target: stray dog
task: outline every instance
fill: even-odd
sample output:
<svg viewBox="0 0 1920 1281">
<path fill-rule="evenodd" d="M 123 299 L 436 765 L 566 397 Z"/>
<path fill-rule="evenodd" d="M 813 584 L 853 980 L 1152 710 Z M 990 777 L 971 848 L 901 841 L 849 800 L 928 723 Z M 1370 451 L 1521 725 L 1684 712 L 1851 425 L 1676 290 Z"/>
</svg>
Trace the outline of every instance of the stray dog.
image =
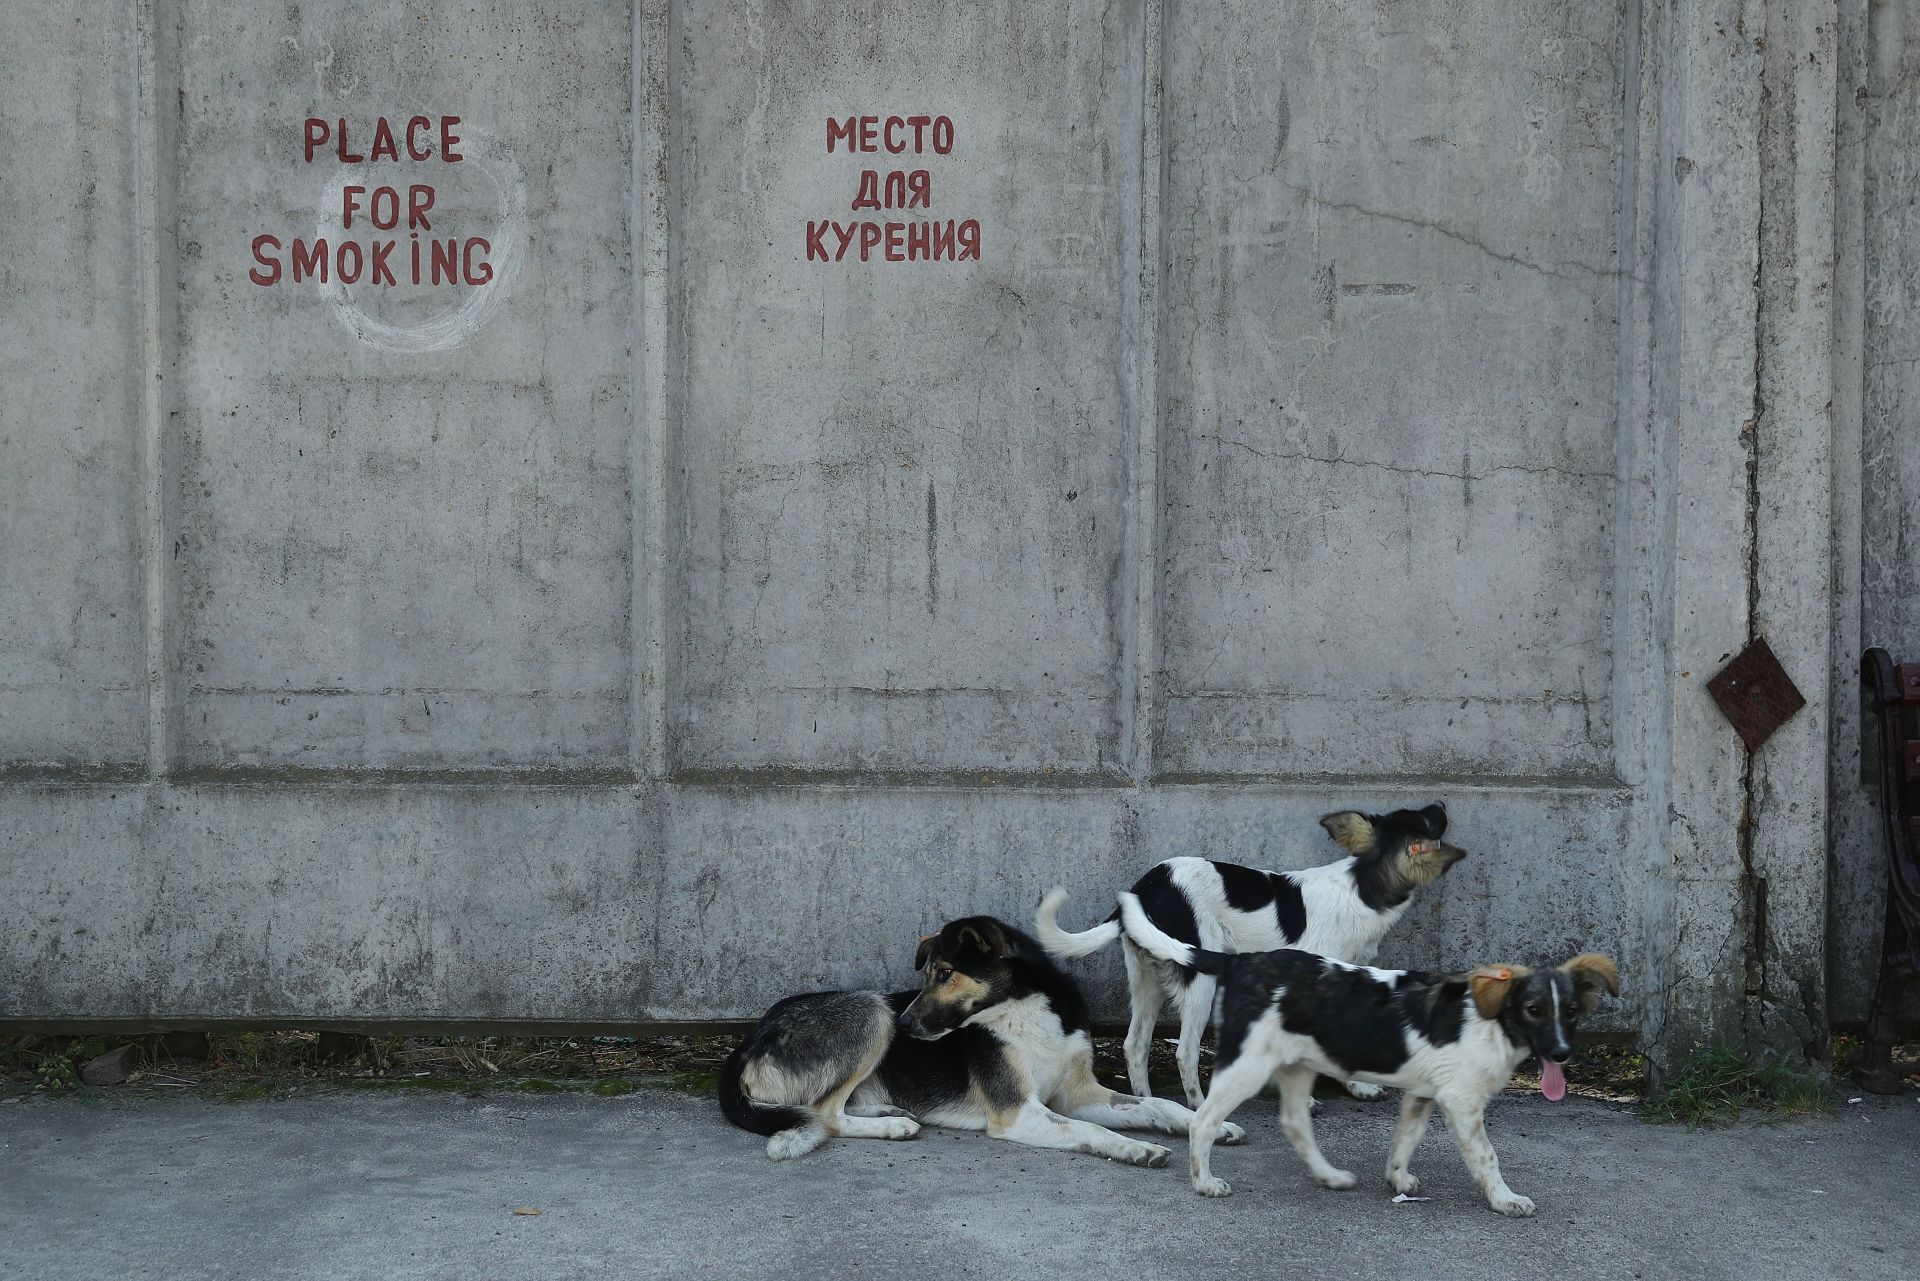
<svg viewBox="0 0 1920 1281">
<path fill-rule="evenodd" d="M 1355 1175 L 1329 1165 L 1315 1142 L 1308 1106 L 1316 1073 L 1398 1086 L 1405 1094 L 1385 1176 L 1396 1193 L 1413 1193 L 1420 1183 L 1407 1167 L 1438 1101 L 1457 1140 L 1466 1166 L 1496 1211 L 1511 1216 L 1531 1216 L 1535 1203 L 1507 1187 L 1485 1129 L 1484 1108 L 1529 1054 L 1540 1057 L 1542 1093 L 1555 1102 L 1565 1095 L 1563 1064 L 1571 1055 L 1574 1023 L 1596 1005 L 1602 991 L 1618 995 L 1617 968 L 1604 954 L 1580 954 L 1556 969 L 1533 971 L 1515 965 L 1490 966 L 1455 975 L 1372 969 L 1293 950 L 1231 955 L 1190 947 L 1155 928 L 1133 895 L 1122 894 L 1121 908 L 1130 937 L 1161 958 L 1221 977 L 1225 991 L 1220 1052 L 1210 1091 L 1196 1115 L 1189 1149 L 1193 1188 L 1203 1196 L 1228 1196 L 1231 1185 L 1211 1175 L 1209 1161 L 1213 1129 L 1272 1078 L 1281 1088 L 1281 1127 L 1317 1183 L 1336 1190 L 1355 1187 Z"/>
<path fill-rule="evenodd" d="M 1448 826 L 1445 808 L 1437 805 L 1373 816 L 1345 810 L 1324 816 L 1319 822 L 1351 858 L 1323 866 L 1288 872 L 1272 872 L 1195 857 L 1176 857 L 1153 866 L 1132 888 L 1151 924 L 1185 944 L 1226 952 L 1260 952 L 1292 947 L 1356 963 L 1370 961 L 1384 935 L 1403 914 L 1414 890 L 1437 879 L 1466 853 L 1440 840 Z M 1123 937 L 1132 1013 L 1124 1045 L 1131 1090 L 1149 1097 L 1148 1060 L 1155 1024 L 1169 996 L 1179 1002 L 1180 1026 L 1176 1057 L 1188 1104 L 1197 1108 L 1203 1097 L 1198 1070 L 1200 1042 L 1214 1009 L 1215 980 L 1183 966 L 1161 963 L 1123 927 L 1118 910 L 1102 924 L 1075 934 L 1060 929 L 1056 915 L 1067 894 L 1058 887 L 1043 900 L 1036 915 L 1036 932 L 1049 954 L 1062 959 L 1087 955 Z M 1381 1091 L 1369 1084 L 1347 1083 L 1356 1098 L 1378 1098 Z"/>
<path fill-rule="evenodd" d="M 1085 1001 L 1075 981 L 1051 962 L 1035 940 L 991 917 L 957 919 L 920 943 L 914 967 L 928 971 L 922 989 L 888 995 L 866 990 L 791 996 L 772 1007 L 725 1063 L 718 1087 L 722 1111 L 734 1125 L 768 1137 L 767 1154 L 776 1161 L 804 1155 L 832 1136 L 911 1140 L 922 1123 L 969 1129 L 1028 1145 L 1092 1153 L 1136 1165 L 1164 1167 L 1169 1149 L 1114 1133 L 1110 1126 L 1180 1133 L 1191 1131 L 1193 1113 L 1169 1101 L 1118 1094 L 1099 1084 L 1092 1073 Z M 1240 1141 L 1244 1131 L 1228 1123 L 1210 1137 L 1229 1144 Z"/>
</svg>

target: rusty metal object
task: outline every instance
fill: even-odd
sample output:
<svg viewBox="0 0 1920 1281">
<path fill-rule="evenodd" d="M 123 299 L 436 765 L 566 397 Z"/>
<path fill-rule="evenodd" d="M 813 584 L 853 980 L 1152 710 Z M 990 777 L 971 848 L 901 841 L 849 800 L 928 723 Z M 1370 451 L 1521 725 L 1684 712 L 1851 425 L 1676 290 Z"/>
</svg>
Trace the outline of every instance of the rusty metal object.
<svg viewBox="0 0 1920 1281">
<path fill-rule="evenodd" d="M 1898 1093 L 1905 1084 L 1892 1068 L 1891 1051 L 1900 1031 L 1920 1020 L 1920 860 L 1915 859 L 1920 847 L 1920 664 L 1894 664 L 1886 650 L 1876 647 L 1863 654 L 1861 672 L 1869 703 L 1869 712 L 1879 729 L 1878 777 L 1888 881 L 1887 906 L 1879 973 L 1871 1010 L 1866 1044 L 1855 1075 L 1864 1087 L 1878 1093 Z"/>
<path fill-rule="evenodd" d="M 1780 664 L 1764 638 L 1754 640 L 1706 684 L 1709 692 L 1750 751 L 1757 751 L 1780 726 L 1805 706 L 1805 699 Z"/>
</svg>

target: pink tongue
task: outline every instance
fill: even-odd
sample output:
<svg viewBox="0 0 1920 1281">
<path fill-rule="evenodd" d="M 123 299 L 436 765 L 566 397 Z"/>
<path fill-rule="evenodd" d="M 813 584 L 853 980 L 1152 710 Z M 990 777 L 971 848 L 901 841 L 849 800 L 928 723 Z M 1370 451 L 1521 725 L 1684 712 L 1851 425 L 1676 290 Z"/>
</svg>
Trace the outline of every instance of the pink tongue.
<svg viewBox="0 0 1920 1281">
<path fill-rule="evenodd" d="M 1564 1098 L 1566 1091 L 1566 1081 L 1561 1064 L 1544 1058 L 1541 1061 L 1540 1085 L 1542 1094 L 1550 1101 L 1558 1101 Z"/>
</svg>

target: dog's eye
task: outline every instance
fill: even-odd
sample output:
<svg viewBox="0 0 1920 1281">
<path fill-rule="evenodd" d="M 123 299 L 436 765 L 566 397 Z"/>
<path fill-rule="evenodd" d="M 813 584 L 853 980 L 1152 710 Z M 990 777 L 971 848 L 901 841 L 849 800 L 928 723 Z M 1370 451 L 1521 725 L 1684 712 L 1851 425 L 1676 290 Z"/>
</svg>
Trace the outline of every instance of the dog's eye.
<svg viewBox="0 0 1920 1281">
<path fill-rule="evenodd" d="M 1537 1003 L 1529 1003 L 1524 1010 L 1526 1017 L 1531 1020 L 1539 1020 L 1543 1014 L 1543 1007 Z"/>
</svg>

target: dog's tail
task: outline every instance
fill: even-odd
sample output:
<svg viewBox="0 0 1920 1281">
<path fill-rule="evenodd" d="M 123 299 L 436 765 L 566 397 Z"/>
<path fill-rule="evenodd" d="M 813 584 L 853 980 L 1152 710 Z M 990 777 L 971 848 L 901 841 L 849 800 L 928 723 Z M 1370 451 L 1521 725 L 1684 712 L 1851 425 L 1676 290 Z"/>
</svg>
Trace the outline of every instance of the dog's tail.
<svg viewBox="0 0 1920 1281">
<path fill-rule="evenodd" d="M 1068 897 L 1066 889 L 1055 886 L 1042 900 L 1036 912 L 1036 936 L 1047 953 L 1057 959 L 1073 959 L 1091 954 L 1117 940 L 1122 932 L 1117 914 L 1088 930 L 1077 933 L 1067 932 L 1060 927 L 1057 919 L 1059 910 Z"/>
<path fill-rule="evenodd" d="M 768 1137 L 767 1152 L 772 1160 L 790 1159 L 806 1154 L 821 1145 L 829 1135 L 811 1108 L 760 1103 L 750 1098 L 743 1089 L 741 1081 L 754 1037 L 748 1036 L 723 1065 L 718 1084 L 718 1097 L 723 1114 L 730 1123 L 749 1132 Z"/>
<path fill-rule="evenodd" d="M 1135 944 L 1159 959 L 1210 975 L 1223 974 L 1232 954 L 1203 949 L 1180 941 L 1167 934 L 1152 922 L 1135 894 L 1124 892 L 1119 895 L 1120 913 L 1127 937 Z"/>
</svg>

